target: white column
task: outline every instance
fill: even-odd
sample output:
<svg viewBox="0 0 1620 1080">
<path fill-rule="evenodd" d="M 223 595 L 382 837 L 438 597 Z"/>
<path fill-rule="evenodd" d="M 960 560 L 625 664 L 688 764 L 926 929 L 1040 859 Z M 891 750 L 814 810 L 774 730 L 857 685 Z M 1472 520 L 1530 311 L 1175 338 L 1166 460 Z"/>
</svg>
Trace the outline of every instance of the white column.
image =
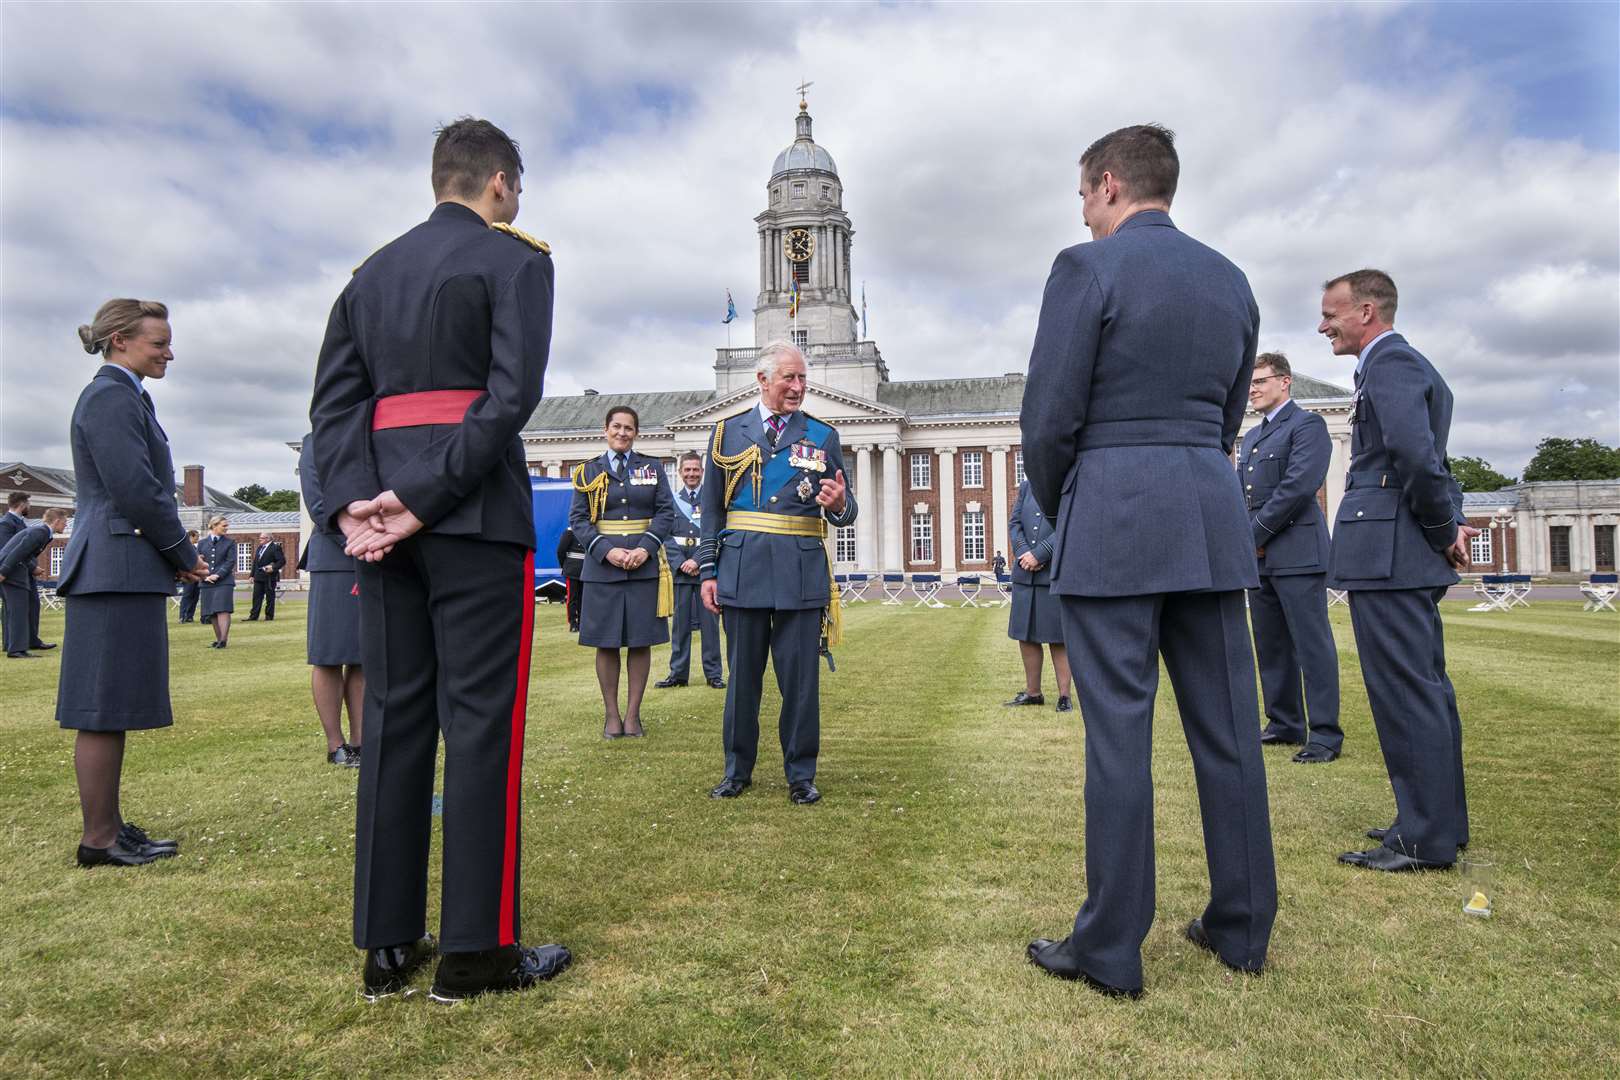
<svg viewBox="0 0 1620 1080">
<path fill-rule="evenodd" d="M 856 524 L 857 570 L 873 569 L 880 565 L 875 547 L 879 505 L 872 461 L 872 445 L 863 444 L 856 447 L 856 466 L 855 489 L 859 509 Z"/>
<path fill-rule="evenodd" d="M 1332 448 L 1325 482 L 1327 501 L 1327 523 L 1331 531 L 1336 518 L 1337 509 L 1344 495 L 1349 457 L 1349 435 L 1335 435 L 1332 440 Z"/>
<path fill-rule="evenodd" d="M 987 516 L 993 545 L 987 555 L 987 562 L 993 562 L 994 552 L 999 551 L 1011 561 L 1009 550 L 1009 522 L 1010 502 L 1007 492 L 1007 472 L 1009 445 L 998 445 L 989 447 L 992 456 L 991 469 L 991 504 Z"/>
<path fill-rule="evenodd" d="M 905 523 L 901 504 L 900 449 L 897 443 L 883 446 L 883 503 L 882 538 L 883 553 L 881 568 L 884 572 L 902 572 L 904 568 L 902 560 L 902 547 Z"/>
<path fill-rule="evenodd" d="M 938 475 L 939 483 L 939 521 L 935 527 L 941 573 L 953 573 L 957 570 L 956 554 L 955 467 L 954 463 L 955 447 L 943 447 L 938 449 L 939 463 Z"/>
</svg>

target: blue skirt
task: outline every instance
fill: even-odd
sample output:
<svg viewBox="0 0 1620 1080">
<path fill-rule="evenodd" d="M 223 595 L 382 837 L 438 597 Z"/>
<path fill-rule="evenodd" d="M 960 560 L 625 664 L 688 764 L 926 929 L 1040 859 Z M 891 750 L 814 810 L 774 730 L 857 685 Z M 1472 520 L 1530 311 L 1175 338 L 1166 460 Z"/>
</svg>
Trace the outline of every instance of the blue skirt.
<svg viewBox="0 0 1620 1080">
<path fill-rule="evenodd" d="M 165 595 L 144 593 L 91 593 L 65 597 L 65 625 L 62 645 L 56 718 L 61 728 L 104 733 L 165 727 L 173 723 L 169 692 L 169 660 Z"/>
<path fill-rule="evenodd" d="M 360 638 L 360 598 L 355 590 L 357 578 L 353 570 L 339 571 L 314 571 L 309 573 L 310 586 L 307 610 L 306 641 L 307 664 L 317 666 L 361 665 Z"/>
<path fill-rule="evenodd" d="M 197 615 L 204 621 L 211 621 L 213 616 L 220 613 L 232 613 L 234 609 L 234 598 L 235 584 L 233 580 L 210 584 L 205 582 L 200 585 L 200 608 Z"/>
<path fill-rule="evenodd" d="M 1052 596 L 1048 585 L 1024 585 L 1015 583 L 1013 587 L 1008 636 L 1017 641 L 1044 644 L 1063 644 L 1060 601 Z"/>
<path fill-rule="evenodd" d="M 666 643 L 670 640 L 667 619 L 656 616 L 658 583 L 657 577 L 613 582 L 587 582 L 584 590 L 578 641 L 581 646 L 605 648 L 644 647 Z"/>
</svg>

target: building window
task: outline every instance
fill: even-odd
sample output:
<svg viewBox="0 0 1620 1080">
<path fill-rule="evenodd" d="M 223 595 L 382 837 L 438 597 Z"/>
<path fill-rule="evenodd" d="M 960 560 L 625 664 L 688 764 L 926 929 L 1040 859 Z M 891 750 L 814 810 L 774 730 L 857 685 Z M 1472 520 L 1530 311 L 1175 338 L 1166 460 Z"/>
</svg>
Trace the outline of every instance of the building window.
<svg viewBox="0 0 1620 1080">
<path fill-rule="evenodd" d="M 910 487 L 914 490 L 931 488 L 932 454 L 912 454 L 910 458 L 910 472 L 911 480 Z"/>
<path fill-rule="evenodd" d="M 1014 481 L 1015 487 L 1022 484 L 1026 480 L 1026 475 L 1024 465 L 1024 454 L 1022 450 L 1017 450 L 1014 459 L 1015 460 Z"/>
<path fill-rule="evenodd" d="M 1470 540 L 1470 557 L 1473 563 L 1478 566 L 1486 566 L 1493 563 L 1493 549 L 1492 528 L 1486 527 Z"/>
<path fill-rule="evenodd" d="M 821 198 L 824 200 L 830 200 L 832 196 L 832 190 L 829 184 L 821 184 Z"/>
<path fill-rule="evenodd" d="M 807 189 L 806 181 L 796 181 L 792 183 L 792 197 L 795 199 L 802 199 L 806 197 Z"/>
<path fill-rule="evenodd" d="M 978 451 L 964 451 L 961 456 L 962 484 L 963 488 L 983 488 L 983 453 Z"/>
<path fill-rule="evenodd" d="M 61 545 L 53 545 L 49 552 L 49 574 L 53 580 L 60 577 L 61 569 L 65 547 Z"/>
<path fill-rule="evenodd" d="M 810 259 L 802 262 L 791 262 L 791 270 L 792 278 L 801 288 L 801 293 L 810 280 Z"/>
<path fill-rule="evenodd" d="M 254 548 L 253 544 L 239 540 L 236 544 L 236 571 L 240 574 L 251 573 Z"/>
<path fill-rule="evenodd" d="M 914 513 L 911 518 L 911 562 L 916 563 L 932 563 L 934 559 L 934 548 L 932 515 L 928 513 Z"/>
<path fill-rule="evenodd" d="M 986 562 L 985 529 L 984 511 L 969 511 L 964 513 L 962 519 L 963 557 L 966 562 Z"/>
<path fill-rule="evenodd" d="M 778 186 L 773 189 L 772 196 L 772 200 L 773 204 L 778 205 L 781 203 L 783 194 L 781 186 Z"/>
<path fill-rule="evenodd" d="M 1594 525 L 1594 567 L 1596 571 L 1612 572 L 1616 569 L 1615 550 L 1616 525 Z"/>
<path fill-rule="evenodd" d="M 536 465 L 530 465 L 528 468 L 528 472 L 531 477 L 539 478 L 545 475 L 543 467 Z"/>
<path fill-rule="evenodd" d="M 795 329 L 790 332 L 792 343 L 798 348 L 802 350 L 808 347 L 808 330 Z"/>
<path fill-rule="evenodd" d="M 835 562 L 853 564 L 857 561 L 856 533 L 855 525 L 837 528 L 835 536 Z"/>
<path fill-rule="evenodd" d="M 1569 572 L 1571 568 L 1570 559 L 1570 526 L 1549 526 L 1550 569 L 1554 572 Z"/>
</svg>

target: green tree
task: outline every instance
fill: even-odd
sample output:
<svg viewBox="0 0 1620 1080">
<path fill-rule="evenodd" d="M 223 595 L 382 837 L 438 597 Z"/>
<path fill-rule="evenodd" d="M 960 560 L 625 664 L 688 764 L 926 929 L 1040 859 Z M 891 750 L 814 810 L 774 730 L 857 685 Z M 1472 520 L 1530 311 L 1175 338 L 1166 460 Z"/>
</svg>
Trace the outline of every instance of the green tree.
<svg viewBox="0 0 1620 1080">
<path fill-rule="evenodd" d="M 290 489 L 284 489 L 269 493 L 255 503 L 263 511 L 296 511 L 299 507 L 299 495 L 297 491 Z"/>
<path fill-rule="evenodd" d="M 269 495 L 268 490 L 261 485 L 255 483 L 238 488 L 232 494 L 236 498 L 254 505 L 258 506 L 261 500 Z"/>
<path fill-rule="evenodd" d="M 1476 457 L 1465 456 L 1449 459 L 1450 471 L 1464 491 L 1486 492 L 1499 490 L 1517 483 L 1516 479 L 1499 473 L 1486 460 Z"/>
<path fill-rule="evenodd" d="M 1549 437 L 1539 443 L 1535 454 L 1525 469 L 1524 481 L 1581 480 L 1597 480 L 1620 479 L 1620 449 L 1609 447 L 1592 438 L 1573 439 Z"/>
</svg>

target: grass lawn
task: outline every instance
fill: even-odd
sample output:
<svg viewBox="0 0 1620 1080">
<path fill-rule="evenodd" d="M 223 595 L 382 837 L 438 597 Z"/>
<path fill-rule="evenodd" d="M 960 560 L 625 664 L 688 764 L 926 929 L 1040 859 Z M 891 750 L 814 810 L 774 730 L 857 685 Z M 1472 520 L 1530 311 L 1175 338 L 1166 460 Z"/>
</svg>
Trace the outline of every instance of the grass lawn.
<svg viewBox="0 0 1620 1080">
<path fill-rule="evenodd" d="M 1352 870 L 1334 859 L 1393 812 L 1344 608 L 1333 610 L 1343 672 L 1346 756 L 1332 766 L 1292 766 L 1283 750 L 1267 752 L 1281 906 L 1265 975 L 1239 978 L 1180 936 L 1208 891 L 1194 785 L 1167 678 L 1155 719 L 1158 919 L 1145 945 L 1146 998 L 1122 1003 L 1044 976 L 1023 959 L 1029 938 L 1066 934 L 1081 893 L 1081 718 L 1000 706 L 1022 680 L 1001 610 L 851 608 L 836 675 L 823 675 L 822 804 L 791 807 L 767 736 L 753 790 L 735 802 L 703 797 L 721 775 L 721 693 L 704 687 L 648 692 L 647 739 L 603 742 L 590 654 L 567 635 L 558 606 L 539 608 L 524 776 L 524 938 L 570 944 L 577 966 L 545 988 L 447 1009 L 416 996 L 367 1007 L 358 997 L 360 958 L 349 942 L 355 773 L 329 766 L 309 701 L 302 604 L 285 602 L 275 625 L 238 623 L 229 651 L 206 650 L 207 628 L 171 627 L 175 727 L 130 736 L 123 809 L 155 835 L 180 837 L 183 855 L 143 869 L 79 871 L 71 862 L 79 824 L 69 736 L 52 721 L 59 657 L 0 666 L 0 972 L 0 1077 L 526 1077 L 618 1072 L 644 1075 L 1207 1076 L 1527 1076 L 1616 1074 L 1620 948 L 1620 733 L 1616 705 L 1620 620 L 1554 601 L 1488 615 L 1447 604 L 1448 659 L 1462 705 L 1474 856 L 1496 864 L 1495 918 L 1465 918 L 1458 873 L 1395 876 Z M 60 640 L 61 614 L 47 613 L 44 637 Z"/>
</svg>

